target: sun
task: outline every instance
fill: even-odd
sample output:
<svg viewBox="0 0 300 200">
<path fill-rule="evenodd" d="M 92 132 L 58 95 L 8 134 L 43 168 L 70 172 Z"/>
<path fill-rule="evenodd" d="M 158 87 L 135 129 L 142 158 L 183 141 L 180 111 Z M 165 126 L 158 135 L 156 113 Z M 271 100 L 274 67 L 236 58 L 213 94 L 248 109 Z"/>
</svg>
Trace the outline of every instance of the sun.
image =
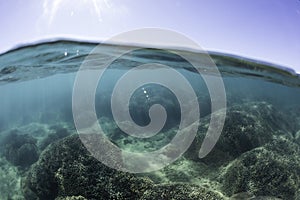
<svg viewBox="0 0 300 200">
<path fill-rule="evenodd" d="M 45 17 L 49 20 L 49 24 L 51 24 L 55 18 L 59 10 L 60 11 L 70 10 L 71 7 L 70 15 L 72 16 L 73 15 L 75 11 L 73 10 L 82 10 L 87 9 L 91 11 L 95 14 L 99 21 L 102 21 L 102 14 L 104 9 L 110 8 L 109 0 L 75 0 L 77 1 L 71 0 L 44 0 L 43 5 L 43 16 Z"/>
</svg>

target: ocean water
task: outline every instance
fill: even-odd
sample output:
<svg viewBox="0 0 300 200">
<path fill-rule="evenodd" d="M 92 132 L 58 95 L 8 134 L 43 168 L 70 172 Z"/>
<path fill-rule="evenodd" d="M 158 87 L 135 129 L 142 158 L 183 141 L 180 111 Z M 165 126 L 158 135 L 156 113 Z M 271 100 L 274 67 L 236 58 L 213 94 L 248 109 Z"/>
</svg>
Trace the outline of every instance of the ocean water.
<svg viewBox="0 0 300 200">
<path fill-rule="evenodd" d="M 149 110 L 152 105 L 159 104 L 165 108 L 167 119 L 159 133 L 151 138 L 136 138 L 128 135 L 120 129 L 114 119 L 111 107 L 114 87 L 120 78 L 136 66 L 148 63 L 157 63 L 167 65 L 179 72 L 188 82 L 196 94 L 200 112 L 200 124 L 196 131 L 195 138 L 188 148 L 175 162 L 156 171 L 135 174 L 112 169 L 92 157 L 78 138 L 72 110 L 72 100 L 76 78 L 79 68 L 97 44 L 74 41 L 59 40 L 20 47 L 0 55 L 0 180 L 0 199 L 229 199 L 296 199 L 300 197 L 300 76 L 290 69 L 276 65 L 221 53 L 209 52 L 221 75 L 226 95 L 226 114 L 224 126 L 220 137 L 212 151 L 204 158 L 198 158 L 199 151 L 207 130 L 212 114 L 212 101 L 207 84 L 201 75 L 185 60 L 170 51 L 144 47 L 119 57 L 107 68 L 97 86 L 94 97 L 96 116 L 106 136 L 119 148 L 133 152 L 144 152 L 157 150 L 168 144 L 175 136 L 182 117 L 181 103 L 169 88 L 155 83 L 149 83 L 138 87 L 132 94 L 127 105 L 123 104 L 122 96 L 118 96 L 117 103 L 127 106 L 134 122 L 140 126 L 145 126 L 151 122 Z M 98 55 L 93 55 L 90 61 L 97 60 L 101 63 L 104 56 L 114 56 L 116 49 L 126 49 L 126 46 L 102 44 Z M 203 53 L 183 50 L 172 50 L 172 52 L 187 52 L 197 61 Z M 202 73 L 211 77 L 215 76 L 207 66 L 203 66 Z M 166 74 L 161 74 L 163 78 L 171 80 L 175 77 Z M 159 68 L 143 70 L 150 74 Z M 172 81 L 174 88 L 180 84 Z M 221 109 L 213 112 L 222 114 Z M 84 123 L 86 118 L 78 118 Z M 87 128 L 93 125 L 86 123 Z"/>
</svg>

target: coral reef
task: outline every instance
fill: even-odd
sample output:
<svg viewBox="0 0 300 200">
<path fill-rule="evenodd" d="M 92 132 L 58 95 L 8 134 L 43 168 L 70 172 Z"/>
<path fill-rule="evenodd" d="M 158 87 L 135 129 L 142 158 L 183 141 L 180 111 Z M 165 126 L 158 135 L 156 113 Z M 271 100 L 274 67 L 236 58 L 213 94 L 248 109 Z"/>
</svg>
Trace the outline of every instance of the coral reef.
<svg viewBox="0 0 300 200">
<path fill-rule="evenodd" d="M 39 160 L 31 169 L 28 175 L 24 181 L 23 190 L 26 199 L 90 199 L 154 199 L 165 199 L 164 197 L 179 199 L 222 199 L 221 195 L 208 189 L 196 185 L 174 184 L 170 183 L 161 185 L 155 184 L 147 177 L 136 176 L 132 174 L 119 171 L 110 168 L 93 158 L 85 148 L 77 135 L 72 135 L 53 144 L 43 152 Z"/>
<path fill-rule="evenodd" d="M 87 199 L 81 196 L 68 196 L 66 197 L 60 197 L 54 199 L 56 200 L 87 200 Z"/>
<path fill-rule="evenodd" d="M 252 102 L 239 105 L 236 105 L 227 109 L 227 112 L 224 127 L 220 137 L 214 149 L 210 152 L 208 156 L 201 160 L 202 161 L 211 165 L 215 165 L 219 166 L 227 162 L 236 158 L 242 154 L 257 147 L 259 147 L 282 135 L 289 138 L 293 137 L 292 131 L 287 120 L 287 117 L 280 112 L 270 104 L 263 102 Z M 210 115 L 202 120 L 197 135 L 190 148 L 185 155 L 187 157 L 193 160 L 199 161 L 198 153 L 206 133 L 210 122 Z M 218 110 L 215 114 L 219 115 L 224 114 Z"/>
<path fill-rule="evenodd" d="M 80 195 L 88 199 L 116 199 L 137 198 L 153 183 L 148 179 L 138 178 L 131 174 L 118 171 L 110 168 L 106 166 L 92 157 L 82 144 L 77 134 L 66 138 L 52 145 L 44 151 L 39 160 L 31 169 L 24 183 L 23 189 L 26 199 L 53 199 L 57 197 L 78 196 Z"/>
<path fill-rule="evenodd" d="M 61 139 L 66 137 L 70 134 L 67 128 L 58 125 L 54 125 L 54 126 L 49 127 L 50 132 L 45 138 L 40 141 L 39 146 L 40 149 L 43 150 L 50 144 Z"/>
<path fill-rule="evenodd" d="M 141 174 L 132 174 L 119 171 L 108 167 L 95 159 L 86 149 L 77 135 L 72 135 L 72 129 L 62 124 L 52 125 L 45 125 L 33 124 L 8 131 L 1 136 L 2 143 L 1 152 L 9 162 L 24 169 L 28 168 L 38 157 L 38 152 L 42 151 L 40 158 L 28 171 L 22 182 L 22 189 L 25 199 L 83 200 L 88 199 L 224 199 L 229 198 L 234 199 L 294 199 L 299 198 L 300 176 L 300 162 L 299 131 L 294 132 L 294 127 L 289 126 L 289 117 L 280 112 L 273 105 L 263 102 L 253 102 L 238 105 L 228 108 L 224 128 L 220 138 L 212 152 L 205 158 L 199 159 L 198 154 L 210 120 L 210 116 L 205 117 L 202 121 L 193 144 L 184 155 L 175 162 L 158 171 Z M 154 150 L 164 145 L 176 134 L 176 127 L 165 131 L 149 139 L 139 139 L 127 136 L 119 130 L 115 123 L 104 116 L 100 120 L 108 137 L 118 146 L 129 151 L 137 151 Z M 36 153 L 35 160 L 25 159 L 27 163 L 23 163 L 22 158 L 32 156 L 33 146 Z M 17 171 L 10 176 L 15 180 L 19 180 L 20 176 Z M 104 144 L 103 152 L 110 155 Z M 107 157 L 114 162 L 115 157 Z M 216 114 L 222 113 L 218 110 Z M 19 183 L 11 181 L 12 184 Z"/>
<path fill-rule="evenodd" d="M 300 147 L 296 144 L 286 139 L 278 139 L 252 150 L 244 154 L 224 168 L 220 178 L 223 186 L 222 188 L 225 193 L 229 195 L 240 192 L 247 192 L 254 195 L 266 195 L 278 197 L 284 199 L 294 199 L 297 191 L 300 186 Z"/>
<path fill-rule="evenodd" d="M 15 199 L 20 200 L 24 199 L 22 194 L 20 185 L 21 179 L 19 174 L 17 168 L 13 166 L 4 158 L 0 157 L 0 181 L 1 179 L 0 188 L 0 199 L 3 200 Z"/>
<path fill-rule="evenodd" d="M 21 166 L 19 167 L 25 168 L 29 166 L 38 160 L 39 155 L 37 146 L 36 145 L 37 140 L 30 135 L 28 134 L 21 134 L 16 130 L 12 130 L 2 141 L 2 152 L 6 159 L 10 162 L 16 166 Z"/>
<path fill-rule="evenodd" d="M 182 200 L 193 200 L 197 199 L 214 200 L 219 200 L 226 199 L 222 194 L 215 192 L 203 187 L 201 187 L 198 185 L 187 184 L 181 183 L 175 183 L 173 184 L 166 184 L 156 185 L 152 188 L 150 190 L 146 190 L 143 195 L 141 199 L 146 200 L 158 199 L 165 200 L 163 199 Z"/>
</svg>

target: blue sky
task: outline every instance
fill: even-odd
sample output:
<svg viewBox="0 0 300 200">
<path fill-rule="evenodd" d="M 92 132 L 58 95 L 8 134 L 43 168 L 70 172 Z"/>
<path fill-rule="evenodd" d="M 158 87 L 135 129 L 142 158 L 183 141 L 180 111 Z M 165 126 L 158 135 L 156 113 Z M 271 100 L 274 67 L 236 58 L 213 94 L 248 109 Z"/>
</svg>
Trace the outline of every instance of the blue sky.
<svg viewBox="0 0 300 200">
<path fill-rule="evenodd" d="M 13 0 L 9 1 L 0 1 L 0 24 L 1 28 L 0 53 L 21 43 L 32 42 L 41 39 L 57 37 L 67 37 L 97 40 L 107 39 L 119 33 L 139 28 L 150 27 L 166 28 L 182 33 L 195 41 L 206 50 L 213 50 L 255 58 L 290 67 L 300 72 L 300 0 L 294 0 L 177 0 L 52 0 Z"/>
</svg>

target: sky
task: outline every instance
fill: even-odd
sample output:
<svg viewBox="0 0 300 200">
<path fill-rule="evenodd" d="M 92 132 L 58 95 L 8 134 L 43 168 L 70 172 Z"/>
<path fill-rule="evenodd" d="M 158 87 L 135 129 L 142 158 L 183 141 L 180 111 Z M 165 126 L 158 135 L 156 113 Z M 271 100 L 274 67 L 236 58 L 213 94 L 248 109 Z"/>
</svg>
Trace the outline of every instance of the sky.
<svg viewBox="0 0 300 200">
<path fill-rule="evenodd" d="M 0 52 L 4 52 L 18 45 L 43 39 L 49 39 L 58 37 L 79 38 L 87 40 L 104 40 L 123 32 L 141 28 L 152 27 L 170 29 L 185 35 L 199 44 L 203 49 L 234 54 L 251 58 L 258 59 L 292 68 L 300 73 L 300 0 L 12 0 L 8 1 L 0 0 L 0 25 L 1 29 L 0 46 Z"/>
</svg>

